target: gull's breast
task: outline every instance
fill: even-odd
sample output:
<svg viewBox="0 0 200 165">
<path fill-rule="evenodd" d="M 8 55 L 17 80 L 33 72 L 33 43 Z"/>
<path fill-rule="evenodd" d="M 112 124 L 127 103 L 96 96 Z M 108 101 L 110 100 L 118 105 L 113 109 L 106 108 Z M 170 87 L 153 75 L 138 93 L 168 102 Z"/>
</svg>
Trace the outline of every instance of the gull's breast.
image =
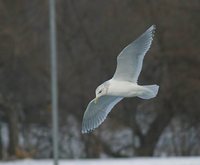
<svg viewBox="0 0 200 165">
<path fill-rule="evenodd" d="M 111 79 L 109 82 L 109 87 L 107 93 L 107 95 L 117 96 L 128 97 L 132 97 L 137 96 L 143 92 L 144 92 L 143 87 L 138 85 L 137 83 L 134 83 L 126 81 L 118 81 Z"/>
</svg>

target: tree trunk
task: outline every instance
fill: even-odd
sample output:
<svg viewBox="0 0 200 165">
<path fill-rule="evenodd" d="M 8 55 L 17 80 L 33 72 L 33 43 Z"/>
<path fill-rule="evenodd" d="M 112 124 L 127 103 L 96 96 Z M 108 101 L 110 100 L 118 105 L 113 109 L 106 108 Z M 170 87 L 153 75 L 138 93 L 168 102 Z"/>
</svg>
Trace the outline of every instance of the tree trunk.
<svg viewBox="0 0 200 165">
<path fill-rule="evenodd" d="M 3 150 L 2 137 L 2 126 L 0 122 L 0 160 L 4 159 L 3 158 Z"/>
<path fill-rule="evenodd" d="M 7 113 L 8 117 L 8 121 L 9 137 L 9 143 L 8 152 L 10 156 L 15 156 L 16 152 L 16 150 L 18 147 L 18 131 L 19 133 L 18 126 L 18 117 L 17 110 L 13 108 L 7 110 L 8 114 Z"/>
<path fill-rule="evenodd" d="M 153 156 L 154 151 L 154 147 L 149 145 L 143 145 L 140 147 L 135 149 L 135 156 L 143 156 L 141 157 L 146 156 L 144 157 L 149 156 Z"/>
<path fill-rule="evenodd" d="M 101 149 L 101 145 L 100 143 L 94 134 L 87 134 L 89 135 L 85 135 L 85 148 L 86 158 L 98 158 L 100 157 Z"/>
<path fill-rule="evenodd" d="M 141 135 L 139 136 L 140 140 L 140 146 L 137 148 L 135 148 L 135 155 L 140 156 L 153 156 L 156 145 L 159 140 L 160 137 L 165 128 L 167 127 L 171 120 L 173 116 L 173 111 L 172 106 L 168 100 L 164 98 L 163 103 L 160 108 L 161 109 L 163 109 L 159 112 L 158 113 L 156 118 L 152 123 L 148 131 L 145 135 Z"/>
</svg>

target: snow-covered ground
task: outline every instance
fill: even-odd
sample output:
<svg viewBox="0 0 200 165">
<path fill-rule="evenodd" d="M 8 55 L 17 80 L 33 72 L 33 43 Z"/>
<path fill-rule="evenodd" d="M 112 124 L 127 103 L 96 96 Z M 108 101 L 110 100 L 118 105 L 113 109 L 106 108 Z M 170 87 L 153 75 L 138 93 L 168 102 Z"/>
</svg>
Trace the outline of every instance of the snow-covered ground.
<svg viewBox="0 0 200 165">
<path fill-rule="evenodd" d="M 173 157 L 171 158 L 140 158 L 120 159 L 100 159 L 82 160 L 60 160 L 59 165 L 200 165 L 200 157 Z M 37 160 L 25 159 L 27 160 L 13 161 L 5 162 L 1 161 L 0 164 L 1 165 L 53 165 L 53 164 L 52 160 Z"/>
</svg>

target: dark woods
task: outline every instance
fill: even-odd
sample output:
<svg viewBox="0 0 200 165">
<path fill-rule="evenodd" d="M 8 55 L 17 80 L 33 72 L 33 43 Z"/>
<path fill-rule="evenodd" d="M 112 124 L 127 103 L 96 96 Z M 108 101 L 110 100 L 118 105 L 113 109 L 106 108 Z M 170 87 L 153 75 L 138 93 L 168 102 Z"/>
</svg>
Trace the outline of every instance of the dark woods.
<svg viewBox="0 0 200 165">
<path fill-rule="evenodd" d="M 57 0 L 58 59 L 59 81 L 59 129 L 60 157 L 65 158 L 123 157 L 141 156 L 186 155 L 200 155 L 199 123 L 200 115 L 200 77 L 199 73 L 200 67 L 200 35 L 199 31 L 200 25 L 200 0 L 191 1 L 183 0 L 166 1 L 140 0 L 120 0 L 100 1 L 96 0 L 90 1 Z M 0 155 L 1 159 L 34 157 L 33 158 L 52 158 L 50 85 L 49 36 L 48 1 L 0 0 L 0 134 Z M 156 24 L 157 28 L 152 46 L 145 59 L 142 73 L 139 79 L 139 84 L 148 84 L 157 83 L 161 87 L 158 97 L 149 101 L 141 100 L 137 98 L 127 99 L 117 105 L 103 125 L 91 134 L 82 135 L 80 131 L 83 114 L 88 103 L 94 96 L 95 88 L 113 75 L 116 65 L 116 57 L 120 51 L 153 24 Z"/>
</svg>

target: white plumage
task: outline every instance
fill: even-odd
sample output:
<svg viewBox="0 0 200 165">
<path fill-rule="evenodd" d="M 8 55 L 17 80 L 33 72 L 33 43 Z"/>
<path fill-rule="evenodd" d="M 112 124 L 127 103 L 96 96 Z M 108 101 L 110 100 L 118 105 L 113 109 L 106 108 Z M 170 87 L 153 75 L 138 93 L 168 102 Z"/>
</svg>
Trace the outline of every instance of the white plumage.
<svg viewBox="0 0 200 165">
<path fill-rule="evenodd" d="M 137 81 L 142 68 L 143 59 L 146 53 L 149 49 L 151 45 L 153 38 L 153 34 L 155 30 L 155 26 L 153 25 L 134 41 L 124 48 L 117 58 L 117 67 L 113 78 L 105 82 L 99 86 L 96 90 L 96 98 L 91 101 L 88 105 L 83 117 L 82 128 L 82 133 L 87 133 L 93 130 L 99 126 L 106 118 L 108 114 L 116 104 L 120 101 L 125 97 L 133 97 L 137 96 L 143 99 L 149 99 L 154 97 L 157 95 L 159 87 L 158 85 L 147 85 L 141 86 L 137 84 Z"/>
</svg>

